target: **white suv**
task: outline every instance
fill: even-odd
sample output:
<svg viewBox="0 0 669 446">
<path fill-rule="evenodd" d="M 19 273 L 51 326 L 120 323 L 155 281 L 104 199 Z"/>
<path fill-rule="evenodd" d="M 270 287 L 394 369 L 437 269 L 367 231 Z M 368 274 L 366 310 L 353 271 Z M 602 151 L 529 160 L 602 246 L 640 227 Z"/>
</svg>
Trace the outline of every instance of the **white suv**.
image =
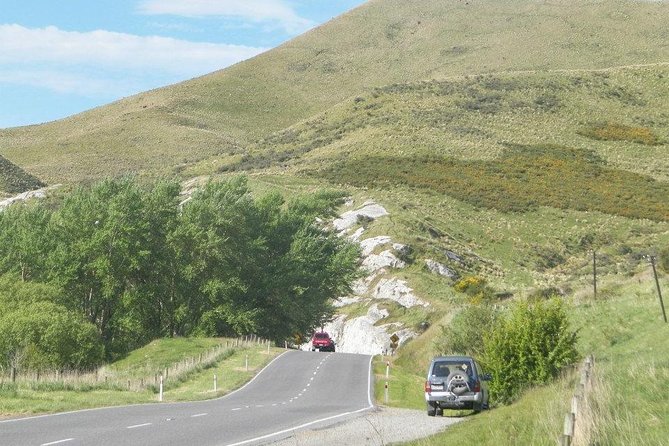
<svg viewBox="0 0 669 446">
<path fill-rule="evenodd" d="M 488 374 L 482 374 L 480 367 L 472 357 L 464 356 L 444 356 L 434 358 L 429 366 L 427 378 L 425 385 L 425 397 L 428 416 L 443 415 L 443 409 L 469 409 L 479 412 L 483 409 L 487 409 L 489 397 L 487 383 L 492 377 Z"/>
</svg>

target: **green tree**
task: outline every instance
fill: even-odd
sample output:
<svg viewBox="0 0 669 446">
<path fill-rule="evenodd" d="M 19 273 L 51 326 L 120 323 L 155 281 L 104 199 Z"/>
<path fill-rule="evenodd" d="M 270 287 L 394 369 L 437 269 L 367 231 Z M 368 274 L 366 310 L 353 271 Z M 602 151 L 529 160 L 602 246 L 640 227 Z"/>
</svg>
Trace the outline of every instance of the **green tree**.
<svg viewBox="0 0 669 446">
<path fill-rule="evenodd" d="M 570 330 L 567 318 L 562 302 L 558 297 L 548 300 L 531 302 L 519 302 L 514 305 L 509 316 L 500 320 L 484 337 L 484 351 L 483 360 L 484 368 L 494 376 L 490 386 L 490 392 L 493 399 L 500 402 L 509 402 L 516 398 L 523 389 L 531 385 L 546 383 L 557 376 L 563 367 L 574 362 L 578 355 L 576 348 L 576 332 Z"/>
<path fill-rule="evenodd" d="M 48 226 L 52 213 L 44 206 L 39 203 L 31 203 L 27 205 L 19 203 L 8 207 L 0 213 L 0 274 L 17 273 L 22 281 L 30 280 L 44 276 L 47 255 L 53 247 L 53 240 L 50 235 Z"/>
<path fill-rule="evenodd" d="M 195 195 L 185 207 L 175 239 L 184 274 L 184 296 L 189 315 L 185 331 L 210 334 L 236 334 L 252 332 L 274 339 L 284 339 L 297 332 L 305 332 L 320 324 L 332 311 L 330 299 L 346 292 L 357 273 L 357 251 L 354 246 L 319 227 L 316 219 L 330 214 L 340 196 L 329 193 L 319 193 L 297 199 L 287 204 L 279 194 L 273 193 L 257 198 L 252 197 L 245 176 L 209 184 Z"/>
<path fill-rule="evenodd" d="M 493 328 L 498 318 L 498 311 L 493 306 L 484 304 L 478 305 L 468 305 L 455 315 L 449 324 L 441 327 L 441 332 L 435 343 L 435 347 L 441 354 L 459 354 L 480 357 L 484 354 L 484 341 L 485 333 Z"/>
<path fill-rule="evenodd" d="M 257 310 L 244 298 L 249 286 L 249 281 L 256 280 L 255 272 L 261 268 L 255 263 L 259 258 L 258 252 L 263 249 L 263 240 L 253 238 L 256 221 L 254 217 L 255 207 L 244 177 L 240 177 L 224 182 L 211 182 L 195 193 L 192 200 L 184 206 L 179 223 L 172 240 L 182 269 L 181 296 L 181 310 L 176 308 L 180 316 L 180 331 L 184 334 L 196 333 L 210 335 L 232 334 L 255 331 Z"/>
<path fill-rule="evenodd" d="M 76 314 L 57 304 L 43 301 L 22 305 L 0 316 L 0 358 L 11 358 L 22 352 L 22 366 L 27 369 L 35 370 L 46 369 L 87 369 L 99 364 L 103 356 L 103 347 L 95 327 Z"/>
<path fill-rule="evenodd" d="M 28 369 L 71 369 L 89 368 L 100 363 L 102 359 L 102 344 L 94 326 L 86 321 L 78 314 L 57 303 L 64 300 L 61 291 L 52 285 L 37 283 L 22 282 L 12 275 L 0 276 L 0 366 L 12 366 Z"/>
<path fill-rule="evenodd" d="M 173 270 L 165 271 L 172 255 L 165 247 L 176 215 L 178 187 L 168 183 L 156 187 L 151 191 L 142 190 L 132 179 L 102 181 L 91 188 L 80 188 L 67 197 L 52 219 L 51 229 L 57 244 L 50 256 L 49 279 L 60 286 L 73 300 L 72 304 L 92 323 L 97 326 L 107 349 L 107 356 L 112 356 L 143 344 L 161 333 L 163 313 L 160 306 Z"/>
</svg>

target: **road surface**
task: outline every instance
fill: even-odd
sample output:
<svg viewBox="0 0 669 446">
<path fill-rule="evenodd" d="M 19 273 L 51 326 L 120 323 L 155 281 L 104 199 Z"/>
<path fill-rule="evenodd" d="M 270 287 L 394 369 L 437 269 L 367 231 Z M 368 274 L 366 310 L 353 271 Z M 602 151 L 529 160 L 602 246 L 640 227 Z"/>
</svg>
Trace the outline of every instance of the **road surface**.
<svg viewBox="0 0 669 446">
<path fill-rule="evenodd" d="M 266 444 L 291 435 L 296 430 L 328 426 L 358 416 L 373 407 L 372 394 L 371 356 L 337 353 L 290 351 L 278 357 L 243 388 L 222 398 L 194 403 L 161 403 L 98 409 L 10 420 L 0 421 L 0 446 L 24 446 L 134 445 L 149 446 L 206 445 L 229 446 Z"/>
</svg>

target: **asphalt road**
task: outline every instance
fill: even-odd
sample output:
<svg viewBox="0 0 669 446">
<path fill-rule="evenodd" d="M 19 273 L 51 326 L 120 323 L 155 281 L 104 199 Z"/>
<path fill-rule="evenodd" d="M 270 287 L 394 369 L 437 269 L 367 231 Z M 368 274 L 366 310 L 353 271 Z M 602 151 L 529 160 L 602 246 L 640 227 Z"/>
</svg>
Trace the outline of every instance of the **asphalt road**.
<svg viewBox="0 0 669 446">
<path fill-rule="evenodd" d="M 371 399 L 371 357 L 351 354 L 290 351 L 278 357 L 243 388 L 222 398 L 195 403 L 162 403 L 97 409 L 11 420 L 0 421 L 0 446 L 101 445 L 161 445 L 225 445 L 229 446 L 266 444 L 291 435 L 297 430 L 324 427 L 358 416 L 373 407 Z"/>
</svg>

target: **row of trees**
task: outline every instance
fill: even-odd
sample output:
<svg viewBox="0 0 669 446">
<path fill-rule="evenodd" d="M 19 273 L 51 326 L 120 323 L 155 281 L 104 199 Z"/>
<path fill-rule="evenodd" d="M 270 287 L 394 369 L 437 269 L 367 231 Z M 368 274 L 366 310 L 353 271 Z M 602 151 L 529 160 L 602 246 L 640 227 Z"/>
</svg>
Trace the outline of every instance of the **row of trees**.
<svg viewBox="0 0 669 446">
<path fill-rule="evenodd" d="M 251 332 L 276 341 L 314 328 L 332 311 L 329 298 L 346 293 L 357 274 L 358 248 L 315 224 L 318 219 L 330 216 L 341 197 L 337 193 L 320 192 L 286 202 L 277 192 L 254 198 L 244 176 L 227 181 L 209 183 L 180 206 L 180 188 L 177 182 L 161 181 L 145 189 L 132 179 L 104 181 L 89 188 L 78 188 L 57 205 L 48 202 L 14 206 L 0 213 L 0 274 L 10 277 L 0 281 L 0 352 L 3 359 L 27 350 L 50 365 L 85 367 L 103 358 L 111 359 L 158 337 L 182 335 L 237 335 Z M 81 325 L 82 344 L 90 344 L 86 354 L 50 354 L 45 329 L 31 337 L 7 336 L 9 325 L 28 326 L 39 314 L 64 315 L 72 326 Z M 93 326 L 101 349 L 92 342 L 82 342 L 89 337 Z M 22 293 L 15 289 L 40 284 L 41 291 L 32 288 Z"/>
</svg>

